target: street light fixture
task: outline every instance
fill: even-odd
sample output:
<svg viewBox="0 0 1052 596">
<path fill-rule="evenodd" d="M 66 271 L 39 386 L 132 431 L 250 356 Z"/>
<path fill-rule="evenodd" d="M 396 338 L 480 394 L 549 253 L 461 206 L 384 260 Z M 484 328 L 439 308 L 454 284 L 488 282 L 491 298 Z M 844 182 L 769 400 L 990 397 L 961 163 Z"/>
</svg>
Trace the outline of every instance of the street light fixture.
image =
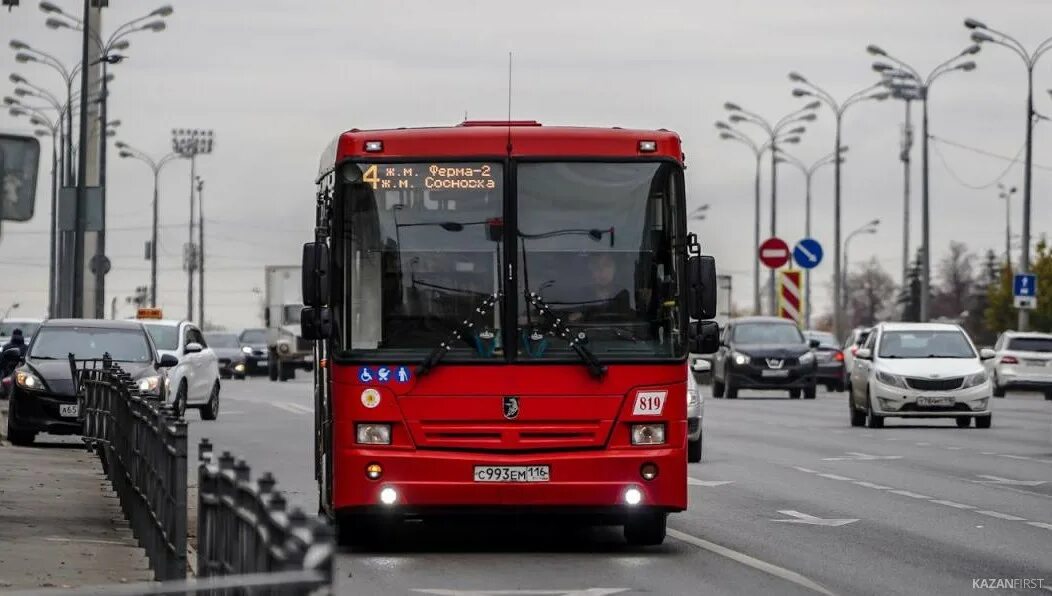
<svg viewBox="0 0 1052 596">
<path fill-rule="evenodd" d="M 790 72 L 788 76 L 789 80 L 799 85 L 792 90 L 792 94 L 797 97 L 816 97 L 816 104 L 826 104 L 833 112 L 835 117 L 834 154 L 841 148 L 842 124 L 843 116 L 848 108 L 860 102 L 870 100 L 882 101 L 888 98 L 889 94 L 885 92 L 877 92 L 881 84 L 871 85 L 852 94 L 842 101 L 838 101 L 828 92 L 810 81 L 799 72 Z M 841 223 L 841 164 L 843 160 L 834 159 L 834 206 L 833 210 L 834 228 L 834 333 L 839 340 L 844 336 L 842 317 L 842 305 L 838 300 L 842 293 L 839 286 L 842 278 L 840 267 L 841 257 L 840 253 Z"/>
<path fill-rule="evenodd" d="M 847 281 L 849 265 L 848 250 L 850 241 L 855 237 L 861 234 L 874 234 L 878 231 L 878 227 L 880 223 L 880 219 L 873 219 L 849 234 L 844 241 L 843 254 L 844 263 L 843 264 L 843 275 L 844 279 L 842 284 L 843 292 L 841 299 L 844 308 L 847 308 L 849 294 Z"/>
<path fill-rule="evenodd" d="M 1052 36 L 1037 45 L 1033 51 L 1028 51 L 1021 42 L 1000 30 L 994 29 L 982 22 L 972 18 L 966 18 L 963 26 L 972 31 L 971 38 L 977 49 L 981 44 L 990 43 L 1010 49 L 1022 59 L 1027 69 L 1027 100 L 1026 123 L 1025 160 L 1023 187 L 1023 202 L 1022 247 L 1020 263 L 1020 273 L 1030 273 L 1030 244 L 1031 232 L 1033 149 L 1033 128 L 1036 122 L 1033 94 L 1033 76 L 1036 65 L 1040 58 L 1052 48 Z M 1026 331 L 1029 326 L 1029 310 L 1019 308 L 1018 319 L 1019 331 Z"/>
<path fill-rule="evenodd" d="M 725 109 L 733 113 L 727 118 L 732 122 L 746 122 L 760 127 L 769 138 L 763 147 L 771 149 L 771 237 L 777 236 L 777 147 L 780 142 L 796 144 L 801 140 L 799 136 L 786 136 L 788 127 L 804 122 L 814 121 L 818 116 L 813 112 L 821 106 L 820 102 L 814 101 L 792 112 L 773 123 L 753 112 L 743 109 L 739 105 L 729 102 L 724 104 Z M 776 308 L 776 292 L 773 268 L 769 274 L 769 311 L 774 314 Z M 754 264 L 754 272 L 756 276 L 754 289 L 758 289 L 758 264 Z M 753 251 L 759 251 L 758 232 L 757 241 Z M 757 253 L 754 258 L 758 260 L 759 256 Z"/>
</svg>

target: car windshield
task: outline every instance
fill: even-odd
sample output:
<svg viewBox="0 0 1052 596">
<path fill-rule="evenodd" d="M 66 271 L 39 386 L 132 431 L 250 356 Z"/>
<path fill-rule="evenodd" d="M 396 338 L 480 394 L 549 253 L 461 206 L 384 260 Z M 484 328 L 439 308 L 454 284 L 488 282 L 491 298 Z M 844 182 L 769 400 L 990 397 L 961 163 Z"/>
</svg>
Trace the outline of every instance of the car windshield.
<svg viewBox="0 0 1052 596">
<path fill-rule="evenodd" d="M 153 323 L 143 324 L 149 332 L 158 350 L 165 350 L 174 351 L 179 349 L 179 329 L 177 325 L 173 325 Z"/>
<path fill-rule="evenodd" d="M 267 343 L 267 332 L 263 329 L 250 329 L 242 332 L 240 339 L 240 343 L 245 344 L 258 345 Z"/>
<path fill-rule="evenodd" d="M 16 329 L 21 330 L 24 337 L 29 337 L 35 334 L 41 323 L 31 322 L 24 322 L 6 321 L 1 323 L 0 324 L 0 337 L 10 337 Z"/>
<path fill-rule="evenodd" d="M 43 326 L 34 337 L 29 357 L 31 359 L 67 359 L 71 352 L 76 359 L 101 359 L 107 354 L 116 362 L 148 362 L 153 360 L 153 355 L 145 334 L 139 329 L 122 329 L 91 327 L 57 327 Z"/>
<path fill-rule="evenodd" d="M 899 330 L 894 331 L 885 331 L 881 338 L 879 352 L 879 358 L 902 358 L 906 359 L 929 358 L 974 358 L 976 355 L 964 333 L 956 330 Z"/>
<path fill-rule="evenodd" d="M 1047 353 L 1052 352 L 1052 338 L 1026 337 L 1017 337 L 1009 340 L 1007 349 L 1016 351 L 1039 352 L 1043 352 Z"/>
<path fill-rule="evenodd" d="M 805 334 L 808 340 L 818 340 L 820 348 L 829 349 L 837 349 L 837 344 L 836 339 L 833 334 L 825 332 L 806 332 Z"/>
<path fill-rule="evenodd" d="M 733 341 L 738 344 L 799 344 L 804 342 L 803 337 L 798 328 L 790 323 L 760 322 L 753 323 L 738 323 L 734 328 Z"/>
<path fill-rule="evenodd" d="M 218 334 L 214 333 L 209 333 L 204 335 L 208 345 L 213 348 L 237 348 L 240 346 L 237 335 L 233 334 L 228 334 L 222 333 Z"/>
</svg>

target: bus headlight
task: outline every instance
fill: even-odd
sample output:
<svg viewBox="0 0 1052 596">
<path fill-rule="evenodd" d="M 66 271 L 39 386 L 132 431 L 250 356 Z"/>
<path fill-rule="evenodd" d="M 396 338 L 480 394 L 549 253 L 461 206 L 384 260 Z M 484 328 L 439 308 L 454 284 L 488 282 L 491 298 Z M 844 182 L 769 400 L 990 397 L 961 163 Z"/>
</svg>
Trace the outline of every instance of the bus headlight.
<svg viewBox="0 0 1052 596">
<path fill-rule="evenodd" d="M 631 443 L 634 445 L 656 445 L 665 443 L 665 425 L 662 423 L 648 423 L 646 424 L 633 424 L 631 428 Z"/>
<path fill-rule="evenodd" d="M 357 443 L 361 444 L 382 445 L 389 445 L 391 441 L 391 424 L 363 423 L 356 426 Z"/>
</svg>

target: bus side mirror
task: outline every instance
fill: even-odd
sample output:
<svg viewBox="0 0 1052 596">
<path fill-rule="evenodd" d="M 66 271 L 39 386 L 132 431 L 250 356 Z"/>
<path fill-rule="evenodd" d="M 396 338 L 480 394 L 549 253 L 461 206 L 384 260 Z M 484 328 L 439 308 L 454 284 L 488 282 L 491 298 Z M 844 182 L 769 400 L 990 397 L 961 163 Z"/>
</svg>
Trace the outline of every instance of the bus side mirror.
<svg viewBox="0 0 1052 596">
<path fill-rule="evenodd" d="M 326 304 L 330 292 L 329 273 L 329 249 L 326 243 L 320 242 L 304 243 L 302 257 L 302 296 L 304 305 L 312 307 L 320 307 Z"/>
<path fill-rule="evenodd" d="M 717 313 L 717 285 L 715 261 L 714 257 L 705 255 L 688 257 L 688 312 L 691 319 L 713 319 Z"/>
<path fill-rule="evenodd" d="M 692 322 L 691 335 L 692 353 L 703 354 L 711 354 L 717 352 L 719 348 L 719 327 L 717 322 L 709 320 Z"/>
<path fill-rule="evenodd" d="M 329 339 L 333 333 L 332 314 L 331 309 L 327 307 L 305 307 L 301 312 L 301 336 L 305 339 L 313 341 Z"/>
</svg>

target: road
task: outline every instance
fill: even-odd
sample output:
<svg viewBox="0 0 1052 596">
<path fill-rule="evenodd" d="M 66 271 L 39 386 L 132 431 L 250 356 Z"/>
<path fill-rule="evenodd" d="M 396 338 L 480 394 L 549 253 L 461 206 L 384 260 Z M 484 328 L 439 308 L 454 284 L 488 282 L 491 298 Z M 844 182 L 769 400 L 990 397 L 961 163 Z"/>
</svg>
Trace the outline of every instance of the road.
<svg viewBox="0 0 1052 596">
<path fill-rule="evenodd" d="M 605 595 L 610 594 L 958 594 L 973 590 L 973 580 L 1043 579 L 1039 593 L 1052 592 L 1052 404 L 1035 395 L 1015 394 L 995 402 L 993 429 L 957 429 L 951 420 L 916 424 L 891 419 L 884 430 L 849 428 L 845 394 L 820 393 L 815 401 L 782 399 L 747 392 L 738 400 L 706 400 L 704 461 L 690 466 L 690 507 L 670 520 L 670 538 L 660 549 L 626 547 L 617 528 L 572 529 L 520 524 L 437 526 L 418 524 L 405 527 L 380 552 L 341 552 L 338 565 L 339 593 L 398 594 L 471 594 L 504 593 Z M 202 436 L 248 460 L 256 472 L 272 471 L 291 502 L 315 512 L 317 503 L 312 464 L 310 383 L 302 378 L 281 385 L 262 379 L 224 382 L 220 420 L 208 423 L 189 413 L 192 445 Z"/>
</svg>

